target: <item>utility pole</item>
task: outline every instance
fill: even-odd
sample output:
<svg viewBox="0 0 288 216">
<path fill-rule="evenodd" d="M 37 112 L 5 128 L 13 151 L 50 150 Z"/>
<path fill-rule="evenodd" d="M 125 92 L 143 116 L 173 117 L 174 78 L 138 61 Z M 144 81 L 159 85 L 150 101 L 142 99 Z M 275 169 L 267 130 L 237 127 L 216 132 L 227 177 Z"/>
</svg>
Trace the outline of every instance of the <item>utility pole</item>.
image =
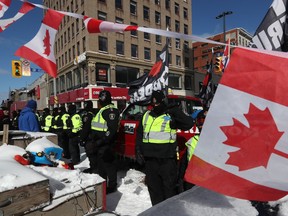
<svg viewBox="0 0 288 216">
<path fill-rule="evenodd" d="M 232 11 L 225 11 L 227 12 L 222 12 L 221 14 L 216 17 L 216 19 L 220 19 L 223 18 L 223 29 L 224 39 L 224 43 L 226 43 L 226 24 L 225 17 L 228 15 L 234 14 L 233 13 Z"/>
</svg>

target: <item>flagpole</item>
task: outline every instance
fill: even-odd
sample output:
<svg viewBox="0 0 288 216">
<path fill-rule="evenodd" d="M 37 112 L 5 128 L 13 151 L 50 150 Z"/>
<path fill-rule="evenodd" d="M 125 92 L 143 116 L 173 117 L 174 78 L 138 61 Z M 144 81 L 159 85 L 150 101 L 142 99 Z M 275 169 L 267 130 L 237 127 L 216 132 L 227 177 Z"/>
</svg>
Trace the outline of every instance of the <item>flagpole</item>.
<svg viewBox="0 0 288 216">
<path fill-rule="evenodd" d="M 53 78 L 53 82 L 54 96 L 54 107 L 57 107 L 58 102 L 56 88 L 56 78 Z"/>
</svg>

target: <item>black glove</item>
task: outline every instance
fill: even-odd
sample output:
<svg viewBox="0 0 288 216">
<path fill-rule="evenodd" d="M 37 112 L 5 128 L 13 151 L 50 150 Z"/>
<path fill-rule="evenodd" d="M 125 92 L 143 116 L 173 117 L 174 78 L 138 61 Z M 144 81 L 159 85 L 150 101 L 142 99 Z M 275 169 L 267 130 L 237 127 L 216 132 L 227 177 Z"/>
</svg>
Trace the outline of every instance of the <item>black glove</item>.
<svg viewBox="0 0 288 216">
<path fill-rule="evenodd" d="M 140 151 L 137 151 L 136 154 L 136 160 L 138 164 L 142 166 L 143 165 L 145 164 L 145 160 L 144 157 Z"/>
<path fill-rule="evenodd" d="M 80 146 L 84 147 L 86 145 L 86 141 L 80 140 L 79 143 Z"/>
</svg>

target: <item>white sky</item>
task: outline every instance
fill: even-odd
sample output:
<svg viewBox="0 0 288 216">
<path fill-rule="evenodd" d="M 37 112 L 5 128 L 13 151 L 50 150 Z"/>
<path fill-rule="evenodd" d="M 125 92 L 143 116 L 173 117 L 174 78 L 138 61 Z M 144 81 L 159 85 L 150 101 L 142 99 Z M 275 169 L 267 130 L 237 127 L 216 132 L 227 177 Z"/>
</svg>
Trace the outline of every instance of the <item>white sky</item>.
<svg viewBox="0 0 288 216">
<path fill-rule="evenodd" d="M 129 169 L 131 170 L 118 172 L 118 191 L 107 195 L 107 210 L 115 212 L 123 216 L 131 216 L 138 215 L 145 216 L 150 215 L 165 216 L 169 215 L 190 216 L 210 216 L 214 215 L 229 216 L 257 216 L 258 212 L 251 205 L 249 201 L 234 198 L 215 193 L 203 188 L 195 187 L 190 190 L 169 199 L 151 208 L 151 204 L 147 188 L 144 182 L 145 175 L 141 172 L 133 169 Z M 61 168 L 26 166 L 21 165 L 13 159 L 14 155 L 18 154 L 22 155 L 25 151 L 19 147 L 3 144 L 0 148 L 0 163 L 3 163 L 0 167 L 0 192 L 35 182 L 44 178 L 49 178 L 50 191 L 54 193 L 53 198 L 53 202 L 44 208 L 47 210 L 54 208 L 60 203 L 66 201 L 65 195 L 80 193 L 82 187 L 88 187 L 104 180 L 96 174 L 85 174 L 80 171 L 88 167 L 88 161 L 83 152 L 82 155 L 83 161 L 72 170 L 68 170 Z M 281 203 L 279 216 L 288 216 L 288 200 L 286 197 L 272 204 Z"/>
</svg>

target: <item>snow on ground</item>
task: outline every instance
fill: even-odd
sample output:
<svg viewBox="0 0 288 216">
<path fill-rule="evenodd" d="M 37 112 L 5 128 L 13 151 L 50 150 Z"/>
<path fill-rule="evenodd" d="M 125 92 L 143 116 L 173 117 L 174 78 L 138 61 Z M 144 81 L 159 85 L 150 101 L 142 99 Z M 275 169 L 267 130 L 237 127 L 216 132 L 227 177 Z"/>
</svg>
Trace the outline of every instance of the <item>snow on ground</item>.
<svg viewBox="0 0 288 216">
<path fill-rule="evenodd" d="M 229 216 L 257 216 L 258 212 L 252 206 L 249 201 L 237 199 L 219 194 L 200 187 L 195 187 L 190 190 L 169 199 L 153 207 L 152 208 L 147 187 L 144 182 L 145 175 L 140 171 L 133 169 L 122 169 L 118 171 L 118 191 L 107 195 L 107 210 L 112 211 L 122 216 L 137 216 L 135 215 L 146 216 L 150 215 L 153 216 L 172 216 L 176 215 L 183 216 L 210 216 L 214 215 Z M 62 168 L 23 166 L 12 159 L 15 154 L 23 154 L 24 150 L 18 147 L 4 144 L 0 148 L 0 163 L 2 164 L 0 168 L 0 192 L 29 183 L 29 181 L 35 181 L 35 179 L 44 177 L 49 178 L 50 184 L 50 189 L 53 193 L 55 197 L 60 197 L 72 192 L 79 190 L 79 185 L 82 187 L 87 186 L 96 182 L 101 181 L 101 177 L 95 174 L 84 174 L 82 171 L 88 167 L 88 161 L 82 147 L 81 163 L 75 166 L 75 170 L 66 170 Z M 276 202 L 269 202 L 273 205 L 280 204 L 280 210 L 277 216 L 288 216 L 288 198 L 286 197 Z M 20 175 L 24 169 L 29 169 L 29 178 L 26 174 L 24 177 Z M 58 204 L 52 202 L 50 206 L 44 207 L 48 209 Z M 70 179 L 68 182 L 64 179 Z M 55 177 L 59 182 L 55 181 Z"/>
</svg>

